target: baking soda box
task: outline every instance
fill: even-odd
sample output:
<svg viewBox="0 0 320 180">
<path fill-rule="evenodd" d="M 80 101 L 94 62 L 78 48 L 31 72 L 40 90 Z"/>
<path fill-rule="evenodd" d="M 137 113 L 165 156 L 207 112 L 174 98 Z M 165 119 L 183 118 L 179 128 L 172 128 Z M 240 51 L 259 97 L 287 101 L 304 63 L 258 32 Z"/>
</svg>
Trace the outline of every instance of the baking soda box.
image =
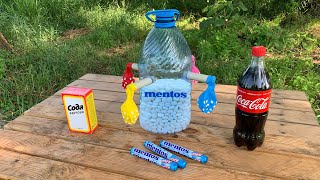
<svg viewBox="0 0 320 180">
<path fill-rule="evenodd" d="M 61 93 L 68 124 L 70 130 L 75 132 L 79 132 L 91 134 L 94 132 L 97 127 L 98 123 L 96 114 L 96 110 L 94 102 L 94 98 L 92 90 L 88 88 L 69 87 L 66 89 Z"/>
</svg>

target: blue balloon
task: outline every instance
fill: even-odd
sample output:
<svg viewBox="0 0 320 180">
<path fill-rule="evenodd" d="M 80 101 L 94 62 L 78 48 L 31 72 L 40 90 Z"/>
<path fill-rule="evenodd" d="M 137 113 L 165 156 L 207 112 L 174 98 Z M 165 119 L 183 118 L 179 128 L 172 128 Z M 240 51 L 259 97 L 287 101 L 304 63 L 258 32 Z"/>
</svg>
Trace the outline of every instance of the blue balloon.
<svg viewBox="0 0 320 180">
<path fill-rule="evenodd" d="M 217 100 L 216 95 L 214 90 L 215 88 L 215 83 L 216 77 L 214 76 L 208 76 L 206 82 L 208 85 L 207 89 L 200 95 L 197 101 L 199 109 L 204 113 L 207 113 L 205 114 L 212 112 L 215 107 L 217 103 Z"/>
</svg>

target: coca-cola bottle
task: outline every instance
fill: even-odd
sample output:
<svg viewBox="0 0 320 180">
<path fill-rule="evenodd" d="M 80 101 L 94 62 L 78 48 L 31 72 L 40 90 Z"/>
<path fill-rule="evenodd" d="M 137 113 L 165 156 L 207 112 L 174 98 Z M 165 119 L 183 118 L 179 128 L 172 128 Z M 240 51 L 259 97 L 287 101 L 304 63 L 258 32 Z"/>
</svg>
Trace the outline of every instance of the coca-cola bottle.
<svg viewBox="0 0 320 180">
<path fill-rule="evenodd" d="M 254 46 L 252 49 L 252 60 L 250 65 L 239 79 L 238 84 L 236 100 L 236 106 L 235 110 L 236 122 L 233 133 L 235 144 L 239 147 L 246 144 L 248 150 L 254 150 L 258 146 L 259 146 L 263 143 L 265 135 L 264 127 L 267 119 L 269 106 L 270 102 L 271 90 L 272 87 L 268 73 L 264 63 L 264 57 L 266 53 L 266 48 L 263 46 Z"/>
</svg>

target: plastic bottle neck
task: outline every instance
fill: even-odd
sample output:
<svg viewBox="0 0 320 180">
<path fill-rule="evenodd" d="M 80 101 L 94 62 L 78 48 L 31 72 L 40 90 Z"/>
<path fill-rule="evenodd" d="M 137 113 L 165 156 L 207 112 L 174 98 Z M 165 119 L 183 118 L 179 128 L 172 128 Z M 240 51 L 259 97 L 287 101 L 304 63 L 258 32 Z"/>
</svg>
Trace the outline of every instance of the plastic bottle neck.
<svg viewBox="0 0 320 180">
<path fill-rule="evenodd" d="M 253 66 L 264 67 L 264 56 L 252 56 L 251 66 Z"/>
</svg>

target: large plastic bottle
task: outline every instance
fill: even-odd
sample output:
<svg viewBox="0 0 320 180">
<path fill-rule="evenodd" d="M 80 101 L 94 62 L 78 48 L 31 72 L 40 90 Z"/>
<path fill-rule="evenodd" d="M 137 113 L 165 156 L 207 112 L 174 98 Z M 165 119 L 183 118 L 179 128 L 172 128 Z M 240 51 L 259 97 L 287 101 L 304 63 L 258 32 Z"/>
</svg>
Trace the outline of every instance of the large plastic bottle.
<svg viewBox="0 0 320 180">
<path fill-rule="evenodd" d="M 174 9 L 170 9 L 166 10 L 159 10 L 146 13 L 146 16 L 148 20 L 154 23 L 154 26 L 146 38 L 141 54 L 139 64 L 138 63 L 140 80 L 149 77 L 153 78 L 153 83 L 140 89 L 140 124 L 145 130 L 156 133 L 173 133 L 185 130 L 190 122 L 191 114 L 191 85 L 190 80 L 187 80 L 186 73 L 191 71 L 192 64 L 190 48 L 182 34 L 176 26 L 176 22 L 179 18 L 179 11 Z M 152 19 L 151 15 L 155 15 L 155 19 Z"/>
</svg>

